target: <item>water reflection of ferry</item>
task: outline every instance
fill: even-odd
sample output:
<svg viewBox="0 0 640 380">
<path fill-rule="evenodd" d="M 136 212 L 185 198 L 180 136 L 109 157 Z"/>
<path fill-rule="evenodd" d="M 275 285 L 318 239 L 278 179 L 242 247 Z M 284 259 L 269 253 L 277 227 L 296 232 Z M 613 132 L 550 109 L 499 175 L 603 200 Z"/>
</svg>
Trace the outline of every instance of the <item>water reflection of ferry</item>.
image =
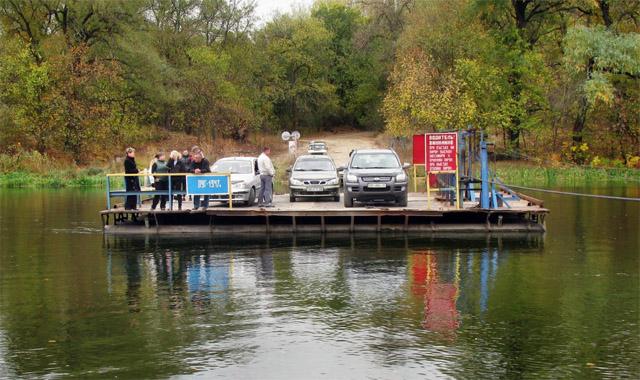
<svg viewBox="0 0 640 380">
<path fill-rule="evenodd" d="M 449 279 L 446 270 L 439 274 L 438 265 L 438 257 L 432 250 L 414 252 L 410 257 L 411 277 L 412 283 L 411 288 L 413 295 L 424 297 L 424 316 L 423 325 L 426 329 L 438 332 L 443 332 L 454 330 L 458 327 L 458 311 L 456 307 L 456 302 L 459 292 L 459 274 L 456 267 L 454 279 Z M 455 264 L 459 266 L 459 257 L 456 257 Z"/>
<path fill-rule="evenodd" d="M 422 297 L 424 301 L 424 315 L 423 326 L 429 330 L 439 332 L 455 331 L 459 326 L 459 318 L 461 313 L 477 310 L 481 314 L 486 311 L 493 283 L 498 272 L 500 263 L 506 259 L 508 251 L 502 244 L 495 247 L 489 246 L 480 250 L 470 249 L 459 249 L 448 251 L 430 249 L 412 252 L 409 259 L 411 291 L 415 297 Z"/>
<path fill-rule="evenodd" d="M 229 261 L 218 261 L 207 255 L 201 255 L 199 256 L 191 256 L 187 262 L 186 267 L 186 280 L 189 292 L 193 301 L 200 301 L 226 297 L 229 286 Z"/>
<path fill-rule="evenodd" d="M 168 292 L 171 308 L 185 307 L 185 302 L 195 304 L 199 307 L 236 299 L 241 294 L 264 297 L 273 294 L 324 308 L 343 307 L 349 304 L 353 307 L 369 309 L 398 302 L 409 295 L 422 307 L 422 325 L 425 329 L 438 332 L 455 331 L 460 325 L 460 315 L 486 311 L 490 300 L 492 285 L 502 262 L 508 259 L 509 248 L 535 254 L 541 251 L 543 240 L 538 233 L 528 237 L 485 236 L 481 239 L 460 240 L 451 237 L 387 238 L 362 236 L 343 239 L 308 238 L 297 236 L 293 239 L 244 240 L 241 247 L 234 242 L 205 239 L 187 244 L 169 239 L 139 239 L 119 237 L 107 242 L 109 274 L 113 272 L 114 263 L 121 262 L 126 275 L 127 298 L 137 307 L 142 289 L 155 289 L 157 297 Z M 109 286 L 116 286 L 110 276 Z"/>
</svg>

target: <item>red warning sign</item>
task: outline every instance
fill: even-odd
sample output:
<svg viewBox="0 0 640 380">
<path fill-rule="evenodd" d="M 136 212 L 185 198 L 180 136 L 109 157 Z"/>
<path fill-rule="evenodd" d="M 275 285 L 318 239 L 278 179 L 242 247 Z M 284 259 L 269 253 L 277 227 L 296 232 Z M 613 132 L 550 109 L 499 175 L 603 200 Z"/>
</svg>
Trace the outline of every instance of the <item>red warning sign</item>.
<svg viewBox="0 0 640 380">
<path fill-rule="evenodd" d="M 413 165 L 424 165 L 426 160 L 425 147 L 426 149 L 425 140 L 425 134 L 418 135 L 413 135 Z"/>
<path fill-rule="evenodd" d="M 430 172 L 457 171 L 457 133 L 453 132 L 454 133 L 430 133 L 426 134 L 426 170 Z"/>
</svg>

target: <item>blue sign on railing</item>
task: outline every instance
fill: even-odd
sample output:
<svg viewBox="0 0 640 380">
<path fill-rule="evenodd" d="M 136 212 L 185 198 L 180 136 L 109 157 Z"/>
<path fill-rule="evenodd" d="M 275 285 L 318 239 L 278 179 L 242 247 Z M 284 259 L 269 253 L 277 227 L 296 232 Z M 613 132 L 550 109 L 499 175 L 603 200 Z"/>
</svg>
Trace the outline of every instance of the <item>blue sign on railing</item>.
<svg viewBox="0 0 640 380">
<path fill-rule="evenodd" d="M 229 194 L 229 177 L 225 175 L 190 175 L 186 177 L 186 192 L 190 195 L 206 195 Z"/>
</svg>

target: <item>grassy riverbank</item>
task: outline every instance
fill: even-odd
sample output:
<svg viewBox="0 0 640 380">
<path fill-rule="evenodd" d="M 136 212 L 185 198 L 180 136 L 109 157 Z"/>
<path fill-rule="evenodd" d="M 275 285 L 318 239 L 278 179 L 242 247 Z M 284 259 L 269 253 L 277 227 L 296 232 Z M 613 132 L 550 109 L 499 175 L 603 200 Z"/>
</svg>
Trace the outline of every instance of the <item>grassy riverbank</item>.
<svg viewBox="0 0 640 380">
<path fill-rule="evenodd" d="M 123 153 L 115 149 L 104 149 L 108 152 L 95 155 L 101 159 L 92 161 L 91 167 L 78 166 L 65 157 L 51 156 L 47 154 L 41 154 L 36 151 L 23 151 L 16 155 L 0 154 L 0 188 L 105 188 L 107 173 L 121 173 L 123 169 Z M 199 146 L 207 153 L 207 157 L 211 163 L 221 157 L 236 155 L 242 156 L 257 155 L 261 146 L 267 145 L 272 146 L 277 153 L 286 149 L 277 135 L 261 134 L 252 135 L 248 142 L 239 142 L 231 139 L 219 138 L 214 141 L 210 139 L 178 133 L 163 133 L 160 139 L 132 145 L 136 147 L 136 161 L 140 170 L 146 168 L 155 154 L 162 151 L 167 153 L 174 149 L 182 151 L 195 145 Z M 116 187 L 122 187 L 122 180 L 113 178 L 111 184 Z"/>
<path fill-rule="evenodd" d="M 525 163 L 501 162 L 496 165 L 497 176 L 507 184 L 537 186 L 570 185 L 584 185 L 596 182 L 635 183 L 640 184 L 640 170 L 629 168 L 603 168 L 581 167 L 569 166 L 571 167 L 550 167 L 532 166 Z"/>
<path fill-rule="evenodd" d="M 106 182 L 104 174 L 102 170 L 94 169 L 80 169 L 76 170 L 57 170 L 42 174 L 25 172 L 0 173 L 0 188 L 99 188 L 104 187 Z"/>
<path fill-rule="evenodd" d="M 495 170 L 499 178 L 506 184 L 537 187 L 544 188 L 556 186 L 587 186 L 595 184 L 614 184 L 625 185 L 636 184 L 640 187 L 640 170 L 629 168 L 601 168 L 569 166 L 565 167 L 546 167 L 533 165 L 527 162 L 515 161 L 503 161 L 496 164 L 491 163 L 491 171 Z M 424 169 L 418 168 L 418 191 L 424 191 Z M 414 190 L 413 180 L 409 189 Z M 409 169 L 409 174 L 412 174 L 412 169 Z"/>
<path fill-rule="evenodd" d="M 614 168 L 605 169 L 601 168 L 579 167 L 547 167 L 531 166 L 524 163 L 511 163 L 498 163 L 496 169 L 499 177 L 507 184 L 536 186 L 571 185 L 584 185 L 596 182 L 635 183 L 640 184 L 640 170 L 636 169 Z M 106 181 L 104 176 L 110 170 L 97 168 L 81 169 L 53 170 L 42 174 L 18 171 L 19 172 L 0 173 L 0 188 L 104 188 Z M 277 186 L 280 191 L 286 190 L 284 186 Z M 285 168 L 279 168 L 280 172 L 284 173 Z"/>
</svg>

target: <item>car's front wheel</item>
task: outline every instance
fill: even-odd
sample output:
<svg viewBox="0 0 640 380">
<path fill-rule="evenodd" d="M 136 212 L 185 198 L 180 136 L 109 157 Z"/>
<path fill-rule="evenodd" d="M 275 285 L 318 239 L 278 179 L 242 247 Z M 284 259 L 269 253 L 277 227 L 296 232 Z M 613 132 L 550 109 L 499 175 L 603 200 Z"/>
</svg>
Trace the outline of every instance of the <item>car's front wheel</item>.
<svg viewBox="0 0 640 380">
<path fill-rule="evenodd" d="M 344 207 L 348 208 L 353 207 L 353 199 L 349 194 L 345 192 L 344 197 Z"/>
<path fill-rule="evenodd" d="M 245 201 L 245 206 L 253 206 L 253 205 L 255 202 L 256 196 L 256 192 L 255 188 L 252 187 L 249 192 L 247 201 Z"/>
<path fill-rule="evenodd" d="M 408 195 L 406 194 L 398 198 L 396 202 L 398 206 L 402 207 L 406 207 L 408 204 Z"/>
<path fill-rule="evenodd" d="M 289 199 L 291 203 L 294 203 L 296 201 L 296 197 L 294 196 L 292 192 L 290 193 L 290 197 Z"/>
<path fill-rule="evenodd" d="M 333 199 L 335 202 L 339 202 L 340 200 L 340 193 L 338 192 L 336 192 Z"/>
</svg>

